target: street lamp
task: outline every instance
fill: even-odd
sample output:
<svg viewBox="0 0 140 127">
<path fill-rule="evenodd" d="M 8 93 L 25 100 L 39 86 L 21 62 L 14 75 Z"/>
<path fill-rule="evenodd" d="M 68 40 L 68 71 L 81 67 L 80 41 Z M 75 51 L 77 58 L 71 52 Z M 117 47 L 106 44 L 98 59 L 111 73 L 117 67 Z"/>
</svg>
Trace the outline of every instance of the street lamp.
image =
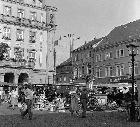
<svg viewBox="0 0 140 127">
<path fill-rule="evenodd" d="M 135 83 L 134 71 L 135 69 L 134 68 L 135 64 L 134 66 L 135 62 L 135 57 L 137 54 L 137 47 L 140 47 L 136 45 L 133 43 L 130 44 L 125 46 L 129 49 L 129 56 L 131 56 L 131 60 L 132 72 L 131 80 L 132 86 L 132 94 L 131 99 L 130 114 L 130 120 L 133 121 L 135 120 L 135 85 L 134 87 Z"/>
</svg>

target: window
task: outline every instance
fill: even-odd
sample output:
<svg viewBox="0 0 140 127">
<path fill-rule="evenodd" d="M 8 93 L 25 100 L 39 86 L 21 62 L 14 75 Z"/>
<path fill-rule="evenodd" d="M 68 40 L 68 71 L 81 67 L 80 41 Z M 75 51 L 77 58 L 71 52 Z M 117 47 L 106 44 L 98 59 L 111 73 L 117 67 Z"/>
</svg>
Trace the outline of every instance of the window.
<svg viewBox="0 0 140 127">
<path fill-rule="evenodd" d="M 78 54 L 76 54 L 76 61 L 78 61 Z"/>
<path fill-rule="evenodd" d="M 108 66 L 106 67 L 105 68 L 105 75 L 106 77 L 113 76 L 113 67 L 109 66 Z"/>
<path fill-rule="evenodd" d="M 102 54 L 97 54 L 96 57 L 96 62 L 101 61 L 102 61 Z"/>
<path fill-rule="evenodd" d="M 4 6 L 4 15 L 5 15 L 11 16 L 12 14 L 11 9 L 12 8 L 8 6 Z"/>
<path fill-rule="evenodd" d="M 87 54 L 87 58 L 91 57 L 91 52 L 90 50 Z"/>
<path fill-rule="evenodd" d="M 89 76 L 92 72 L 91 64 L 88 64 L 87 67 L 87 74 L 89 74 Z"/>
<path fill-rule="evenodd" d="M 66 81 L 67 77 L 66 79 L 66 75 L 64 78 L 64 81 Z"/>
<path fill-rule="evenodd" d="M 139 74 L 139 70 L 138 63 L 135 63 L 134 68 L 134 74 L 137 75 Z M 129 72 L 130 76 L 132 73 L 132 65 L 133 64 L 129 63 Z"/>
<path fill-rule="evenodd" d="M 138 75 L 139 74 L 139 70 L 138 63 L 135 63 L 134 68 L 135 75 Z"/>
<path fill-rule="evenodd" d="M 24 41 L 24 31 L 21 29 L 17 29 L 17 41 Z"/>
<path fill-rule="evenodd" d="M 50 23 L 52 23 L 53 25 L 54 21 L 54 14 L 50 14 Z"/>
<path fill-rule="evenodd" d="M 75 79 L 78 75 L 78 69 L 76 68 L 74 68 L 74 77 Z"/>
<path fill-rule="evenodd" d="M 43 13 L 41 13 L 40 18 L 40 22 L 43 22 Z"/>
<path fill-rule="evenodd" d="M 96 73 L 96 77 L 101 77 L 102 69 L 98 67 L 95 68 Z"/>
<path fill-rule="evenodd" d="M 9 40 L 10 38 L 11 40 L 11 29 L 8 27 L 4 27 L 3 30 L 3 39 Z"/>
<path fill-rule="evenodd" d="M 112 52 L 108 52 L 110 53 L 105 53 L 105 60 L 113 58 L 113 56 Z"/>
<path fill-rule="evenodd" d="M 31 15 L 29 16 L 31 16 L 30 19 L 35 21 L 37 16 L 36 12 L 30 12 Z"/>
<path fill-rule="evenodd" d="M 124 75 L 124 64 L 122 64 L 120 65 L 121 71 L 121 75 Z"/>
<path fill-rule="evenodd" d="M 41 31 L 40 36 L 40 42 L 43 42 L 43 33 Z"/>
<path fill-rule="evenodd" d="M 116 76 L 120 76 L 124 75 L 124 64 L 120 64 L 122 65 L 117 65 L 116 68 Z"/>
<path fill-rule="evenodd" d="M 92 57 L 92 53 L 93 52 L 89 51 L 89 57 Z"/>
<path fill-rule="evenodd" d="M 41 68 L 42 65 L 42 52 L 40 52 L 39 57 L 39 64 Z"/>
<path fill-rule="evenodd" d="M 82 75 L 82 70 L 80 66 L 79 68 L 79 77 L 83 76 Z"/>
<path fill-rule="evenodd" d="M 23 59 L 24 55 L 24 48 L 16 47 L 14 47 L 14 53 L 15 59 L 20 60 L 18 59 Z"/>
<path fill-rule="evenodd" d="M 124 50 L 122 49 L 120 49 L 120 57 L 123 57 L 124 55 Z"/>
<path fill-rule="evenodd" d="M 30 35 L 29 39 L 30 43 L 35 43 L 36 37 L 36 32 L 32 31 L 30 31 Z"/>
<path fill-rule="evenodd" d="M 29 55 L 29 60 L 31 58 L 35 59 L 35 52 L 30 51 L 28 57 Z"/>
<path fill-rule="evenodd" d="M 18 14 L 16 15 L 20 18 L 24 18 L 24 10 L 22 9 L 18 9 Z"/>
<path fill-rule="evenodd" d="M 129 73 L 131 76 L 132 72 L 132 65 L 133 64 L 129 63 Z"/>
<path fill-rule="evenodd" d="M 119 58 L 119 50 L 117 50 L 116 53 L 116 58 Z"/>
<path fill-rule="evenodd" d="M 82 75 L 84 75 L 84 66 L 82 66 Z"/>
<path fill-rule="evenodd" d="M 122 49 L 118 50 L 116 52 L 116 58 L 124 57 L 124 50 Z"/>
</svg>

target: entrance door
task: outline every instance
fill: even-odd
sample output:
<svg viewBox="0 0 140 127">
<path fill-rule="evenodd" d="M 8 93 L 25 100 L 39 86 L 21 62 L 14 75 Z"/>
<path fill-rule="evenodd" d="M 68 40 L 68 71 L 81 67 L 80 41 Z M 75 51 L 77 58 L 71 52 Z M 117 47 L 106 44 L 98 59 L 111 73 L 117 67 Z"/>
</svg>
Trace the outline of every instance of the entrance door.
<svg viewBox="0 0 140 127">
<path fill-rule="evenodd" d="M 21 73 L 19 76 L 18 83 L 23 84 L 21 83 L 28 82 L 29 78 L 28 74 L 26 73 Z"/>
<path fill-rule="evenodd" d="M 4 82 L 10 83 L 14 83 L 14 73 L 5 73 L 4 78 Z M 4 86 L 4 90 L 6 94 L 7 94 L 10 89 L 9 90 L 9 86 Z"/>
</svg>

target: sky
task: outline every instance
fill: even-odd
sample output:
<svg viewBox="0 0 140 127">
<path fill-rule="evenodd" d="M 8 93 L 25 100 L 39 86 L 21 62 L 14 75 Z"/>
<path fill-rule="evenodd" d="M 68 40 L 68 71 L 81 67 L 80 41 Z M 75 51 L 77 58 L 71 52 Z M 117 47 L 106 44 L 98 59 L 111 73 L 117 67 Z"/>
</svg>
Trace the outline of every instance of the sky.
<svg viewBox="0 0 140 127">
<path fill-rule="evenodd" d="M 69 56 L 69 39 L 67 38 L 62 37 L 69 34 L 74 34 L 74 40 L 75 38 L 74 44 L 74 48 L 76 48 L 82 45 L 86 42 L 93 40 L 95 37 L 98 38 L 105 36 L 112 30 L 116 27 L 136 20 L 140 18 L 140 0 L 47 0 L 49 5 L 54 6 L 58 9 L 56 15 L 57 28 L 55 38 L 58 39 L 60 35 L 63 39 L 58 43 L 60 44 L 56 47 L 57 55 L 57 60 L 56 64 L 58 64 L 62 62 L 68 58 Z M 80 37 L 80 40 L 76 40 L 77 37 Z"/>
</svg>

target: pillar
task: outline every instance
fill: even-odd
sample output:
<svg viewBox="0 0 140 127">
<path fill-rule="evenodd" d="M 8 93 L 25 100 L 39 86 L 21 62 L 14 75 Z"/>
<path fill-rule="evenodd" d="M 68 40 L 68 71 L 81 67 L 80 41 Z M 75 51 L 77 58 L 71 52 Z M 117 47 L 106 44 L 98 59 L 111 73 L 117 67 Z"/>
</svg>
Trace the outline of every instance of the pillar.
<svg viewBox="0 0 140 127">
<path fill-rule="evenodd" d="M 4 75 L 6 75 L 2 73 L 1 75 L 0 73 L 0 82 L 4 82 Z M 0 87 L 0 90 L 3 90 L 3 87 Z"/>
<path fill-rule="evenodd" d="M 4 75 L 6 75 L 2 73 L 1 75 L 0 73 L 0 81 L 3 82 L 4 82 Z"/>
<path fill-rule="evenodd" d="M 18 82 L 19 74 L 14 74 L 14 81 L 15 85 L 18 85 Z"/>
</svg>

